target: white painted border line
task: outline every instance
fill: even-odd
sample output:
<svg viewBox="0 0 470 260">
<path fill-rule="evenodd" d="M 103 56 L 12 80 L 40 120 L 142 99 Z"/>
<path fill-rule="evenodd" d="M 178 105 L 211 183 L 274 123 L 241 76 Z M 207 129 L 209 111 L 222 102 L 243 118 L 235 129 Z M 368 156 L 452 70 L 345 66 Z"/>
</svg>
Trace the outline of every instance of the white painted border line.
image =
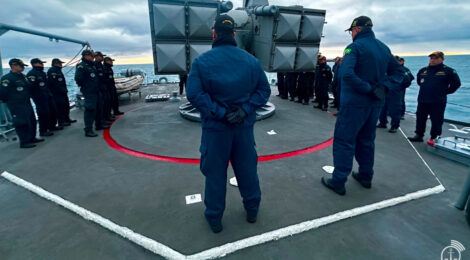
<svg viewBox="0 0 470 260">
<path fill-rule="evenodd" d="M 187 259 L 212 259 L 222 257 L 239 250 L 258 245 L 275 240 L 298 234 L 327 225 L 336 222 L 349 218 L 361 215 L 385 208 L 391 207 L 403 203 L 443 192 L 445 189 L 441 184 L 433 188 L 426 189 L 411 193 L 398 197 L 344 211 L 328 216 L 304 222 L 251 237 L 210 249 L 188 256 Z"/>
<path fill-rule="evenodd" d="M 134 232 L 128 228 L 120 226 L 105 218 L 61 198 L 35 185 L 13 175 L 5 171 L 0 176 L 19 186 L 24 188 L 73 212 L 87 220 L 94 222 L 132 242 L 133 242 L 154 253 L 169 259 L 212 259 L 222 257 L 237 251 L 247 248 L 298 234 L 343 220 L 407 202 L 443 192 L 445 189 L 443 185 L 414 192 L 398 197 L 336 213 L 335 214 L 297 224 L 243 239 L 187 256 L 180 253 L 156 241 Z"/>
<path fill-rule="evenodd" d="M 407 141 L 419 157 L 427 168 L 428 168 L 431 174 L 433 175 L 440 185 L 444 187 L 442 183 L 435 173 L 428 164 L 416 148 L 408 138 L 405 134 L 401 128 L 400 126 L 399 129 L 402 134 Z"/>
<path fill-rule="evenodd" d="M 68 201 L 41 188 L 33 184 L 15 176 L 5 171 L 0 175 L 9 181 L 34 193 L 39 196 L 59 205 L 75 213 L 85 219 L 93 222 L 117 234 L 154 253 L 169 259 L 185 259 L 186 256 L 158 242 L 135 232 L 126 227 L 120 226 L 111 221 Z"/>
</svg>

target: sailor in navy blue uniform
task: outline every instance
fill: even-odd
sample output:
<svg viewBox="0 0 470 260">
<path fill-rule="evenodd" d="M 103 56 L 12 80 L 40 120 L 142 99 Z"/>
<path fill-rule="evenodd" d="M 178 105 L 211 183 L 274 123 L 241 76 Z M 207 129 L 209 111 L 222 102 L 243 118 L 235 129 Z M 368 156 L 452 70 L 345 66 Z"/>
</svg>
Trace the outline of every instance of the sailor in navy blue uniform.
<svg viewBox="0 0 470 260">
<path fill-rule="evenodd" d="M 403 79 L 404 71 L 393 56 L 387 46 L 375 38 L 372 28 L 372 22 L 370 18 L 362 16 L 355 19 L 348 30 L 352 33 L 353 42 L 344 50 L 344 57 L 340 68 L 341 80 L 341 103 L 335 127 L 333 150 L 334 163 L 335 167 L 332 178 L 323 177 L 322 182 L 325 186 L 341 195 L 346 195 L 345 183 L 352 170 L 354 156 L 359 165 L 359 173 L 353 173 L 353 177 L 365 187 L 370 189 L 373 176 L 374 152 L 376 125 L 380 111 L 384 103 L 386 89 L 398 85 Z"/>
<path fill-rule="evenodd" d="M 32 98 L 35 104 L 38 117 L 39 124 L 39 128 L 40 136 L 50 136 L 54 134 L 50 130 L 57 130 L 64 128 L 60 126 L 58 127 L 56 126 L 57 120 L 57 116 L 55 103 L 53 99 L 52 94 L 48 87 L 47 82 L 47 76 L 44 70 L 44 62 L 38 58 L 31 59 L 32 68 L 27 74 L 28 81 L 30 82 Z"/>
<path fill-rule="evenodd" d="M 64 62 L 57 58 L 53 58 L 51 66 L 47 72 L 48 86 L 53 95 L 57 110 L 57 118 L 60 126 L 68 126 L 73 123 L 77 121 L 70 119 L 70 102 L 68 96 L 68 91 L 66 83 L 65 77 L 62 71 L 63 64 Z"/>
<path fill-rule="evenodd" d="M 388 122 L 387 117 L 390 116 L 391 118 L 391 126 L 389 130 L 390 133 L 396 133 L 400 126 L 400 122 L 402 114 L 402 109 L 405 89 L 410 86 L 412 81 L 414 78 L 407 68 L 403 67 L 404 71 L 404 76 L 402 82 L 394 88 L 390 88 L 386 96 L 385 103 L 381 111 L 377 128 L 387 128 L 387 124 Z M 400 63 L 400 57 L 395 56 L 396 60 Z"/>
<path fill-rule="evenodd" d="M 271 91 L 266 75 L 257 59 L 247 52 L 237 47 L 234 38 L 234 21 L 229 15 L 221 15 L 216 19 L 213 35 L 213 49 L 203 54 L 194 61 L 187 82 L 187 98 L 200 111 L 202 122 L 201 155 L 200 170 L 206 178 L 204 203 L 206 207 L 205 216 L 213 232 L 222 232 L 222 218 L 225 207 L 225 203 L 227 179 L 227 168 L 230 160 L 235 173 L 245 209 L 247 213 L 246 220 L 251 223 L 255 223 L 261 198 L 261 192 L 257 172 L 257 156 L 253 130 L 253 126 L 256 120 L 256 109 L 262 106 L 268 101 Z"/>
<path fill-rule="evenodd" d="M 114 119 L 111 114 L 111 110 L 112 106 L 111 99 L 107 86 L 103 63 L 105 55 L 98 51 L 94 53 L 94 66 L 96 70 L 99 81 L 99 94 L 97 112 L 96 116 L 97 130 L 102 130 L 108 128 L 110 124 Z"/>
<path fill-rule="evenodd" d="M 334 60 L 334 65 L 332 69 L 333 75 L 332 87 L 332 91 L 334 96 L 334 104 L 333 108 L 339 108 L 340 100 L 340 80 L 339 69 L 341 65 L 342 59 L 342 57 L 336 57 Z"/>
<path fill-rule="evenodd" d="M 87 137 L 96 137 L 97 135 L 93 130 L 93 123 L 95 122 L 97 128 L 104 126 L 98 124 L 95 120 L 97 112 L 98 105 L 99 91 L 99 81 L 96 68 L 94 66 L 94 62 L 93 54 L 92 50 L 84 50 L 82 53 L 82 62 L 76 65 L 75 80 L 81 91 L 85 99 L 84 104 L 85 109 L 84 113 L 85 135 Z"/>
<path fill-rule="evenodd" d="M 19 139 L 21 148 L 31 148 L 37 146 L 33 143 L 44 141 L 44 139 L 36 138 L 36 120 L 30 100 L 31 96 L 31 89 L 30 84 L 26 77 L 23 73 L 25 65 L 22 60 L 14 58 L 9 61 L 11 71 L 0 79 L 0 100 L 6 103 L 12 115 L 12 121 Z"/>
<path fill-rule="evenodd" d="M 321 56 L 318 61 L 319 61 L 316 69 L 315 76 L 316 76 L 315 81 L 315 88 L 317 92 L 317 97 L 318 105 L 313 107 L 318 108 L 324 110 L 322 111 L 327 111 L 328 105 L 329 96 L 328 91 L 329 93 L 329 88 L 333 78 L 333 74 L 331 69 L 329 65 L 327 65 L 327 61 L 325 56 Z"/>
<path fill-rule="evenodd" d="M 401 97 L 402 101 L 401 116 L 402 121 L 404 118 L 405 113 L 406 109 L 405 97 L 406 95 L 406 89 L 410 87 L 412 83 L 413 80 L 415 80 L 415 78 L 410 70 L 404 65 L 405 63 L 405 59 L 401 57 L 399 59 L 400 66 L 401 64 L 405 70 L 405 77 L 402 83 L 401 84 L 402 90 Z"/>
<path fill-rule="evenodd" d="M 429 115 L 432 123 L 430 135 L 432 137 L 428 140 L 428 144 L 434 145 L 434 139 L 441 135 L 442 131 L 442 125 L 444 121 L 444 116 L 447 100 L 447 95 L 454 93 L 461 85 L 460 78 L 455 70 L 443 64 L 444 58 L 444 52 L 437 51 L 430 54 L 429 66 L 422 68 L 417 75 L 417 82 L 420 87 L 418 98 L 418 104 L 416 116 L 416 127 L 415 132 L 417 134 L 413 137 L 409 137 L 409 140 L 413 142 L 422 142 L 426 127 L 426 122 Z"/>
<path fill-rule="evenodd" d="M 119 98 L 118 96 L 114 78 L 114 72 L 112 68 L 113 66 L 114 58 L 113 60 L 110 56 L 104 58 L 104 62 L 103 66 L 105 75 L 106 83 L 111 101 L 112 106 L 111 104 L 110 110 L 112 108 L 114 116 L 121 115 L 125 114 L 123 112 L 119 111 Z"/>
<path fill-rule="evenodd" d="M 287 93 L 288 93 L 290 97 L 290 101 L 295 101 L 295 97 L 299 96 L 298 95 L 298 83 L 299 73 L 295 72 L 287 72 L 285 78 L 285 83 L 284 87 L 287 89 Z"/>
</svg>

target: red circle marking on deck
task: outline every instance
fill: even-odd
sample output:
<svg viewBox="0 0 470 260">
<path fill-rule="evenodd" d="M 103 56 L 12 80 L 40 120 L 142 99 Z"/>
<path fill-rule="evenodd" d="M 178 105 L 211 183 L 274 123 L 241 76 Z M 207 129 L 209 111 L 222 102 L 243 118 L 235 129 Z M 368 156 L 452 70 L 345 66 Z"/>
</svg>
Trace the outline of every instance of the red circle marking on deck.
<svg viewBox="0 0 470 260">
<path fill-rule="evenodd" d="M 103 137 L 109 146 L 114 149 L 121 152 L 135 157 L 144 158 L 152 160 L 170 162 L 175 163 L 192 164 L 196 164 L 200 163 L 200 159 L 192 158 L 182 158 L 165 156 L 147 153 L 134 150 L 123 146 L 116 142 L 112 137 L 110 133 L 110 129 L 105 129 L 103 133 Z M 333 137 L 323 142 L 309 147 L 293 151 L 277 154 L 258 156 L 258 161 L 263 162 L 277 160 L 301 155 L 311 153 L 327 148 L 333 144 Z M 139 108 L 133 110 L 126 112 L 128 113 L 140 109 Z M 119 116 L 113 123 L 118 120 L 118 119 L 123 116 Z"/>
</svg>

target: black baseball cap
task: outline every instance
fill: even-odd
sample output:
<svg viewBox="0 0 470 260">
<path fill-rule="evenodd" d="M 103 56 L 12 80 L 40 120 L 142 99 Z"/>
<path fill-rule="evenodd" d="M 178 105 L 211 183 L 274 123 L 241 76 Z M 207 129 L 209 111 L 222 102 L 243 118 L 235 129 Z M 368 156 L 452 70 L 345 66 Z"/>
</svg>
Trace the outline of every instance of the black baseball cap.
<svg viewBox="0 0 470 260">
<path fill-rule="evenodd" d="M 360 16 L 356 18 L 355 18 L 352 23 L 350 27 L 344 31 L 351 31 L 352 29 L 353 28 L 358 26 L 372 28 L 373 26 L 372 20 L 369 17 L 365 16 Z"/>
<path fill-rule="evenodd" d="M 82 56 L 84 56 L 88 55 L 93 56 L 93 50 L 89 49 L 82 51 Z"/>
<path fill-rule="evenodd" d="M 42 63 L 43 64 L 47 62 L 40 60 L 42 59 L 36 58 L 32 58 L 34 59 L 31 59 L 30 63 L 32 64 L 30 65 L 37 63 Z"/>
<path fill-rule="evenodd" d="M 10 67 L 12 65 L 18 65 L 24 67 L 29 65 L 27 65 L 20 59 L 14 58 L 9 60 L 9 63 Z"/>
<path fill-rule="evenodd" d="M 62 61 L 58 58 L 54 58 L 51 63 L 53 64 L 62 63 L 66 63 Z"/>
<path fill-rule="evenodd" d="M 103 57 L 107 55 L 105 55 L 102 53 L 103 52 L 98 51 L 94 53 L 94 56 L 99 56 Z"/>
<path fill-rule="evenodd" d="M 112 61 L 113 61 L 115 60 L 110 57 L 108 56 L 104 58 L 104 61 L 109 61 L 107 60 Z"/>
<path fill-rule="evenodd" d="M 233 18 L 228 15 L 224 14 L 219 16 L 215 19 L 214 28 L 217 34 L 231 34 L 234 32 L 235 24 Z"/>
</svg>

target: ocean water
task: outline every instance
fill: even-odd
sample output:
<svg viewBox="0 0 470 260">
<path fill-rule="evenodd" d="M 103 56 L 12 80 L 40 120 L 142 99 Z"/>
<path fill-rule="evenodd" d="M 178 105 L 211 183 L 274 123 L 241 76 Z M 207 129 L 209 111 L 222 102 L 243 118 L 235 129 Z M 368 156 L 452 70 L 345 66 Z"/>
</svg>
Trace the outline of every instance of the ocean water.
<svg viewBox="0 0 470 260">
<path fill-rule="evenodd" d="M 445 118 L 448 119 L 470 123 L 470 55 L 457 55 L 446 57 L 444 64 L 455 69 L 459 75 L 463 85 L 453 94 L 448 96 L 448 103 L 445 114 Z M 151 83 L 155 80 L 158 80 L 162 77 L 166 77 L 169 82 L 178 82 L 178 75 L 154 75 L 154 64 L 136 64 L 132 65 L 114 65 L 115 76 L 121 72 L 130 69 L 139 69 L 144 71 L 147 75 L 144 82 Z M 415 56 L 413 57 L 405 57 L 405 64 L 416 77 L 416 73 L 423 67 L 427 66 L 429 58 L 426 56 Z M 415 80 L 408 89 L 406 95 L 406 110 L 413 113 L 416 111 L 417 103 L 417 96 L 419 88 Z M 69 90 L 69 98 L 74 99 L 79 90 L 73 79 L 75 71 L 74 67 L 67 67 L 63 69 Z M 276 78 L 276 73 L 266 73 L 270 82 Z M 8 70 L 4 70 L 4 73 L 8 73 Z M 26 69 L 25 72 L 26 74 L 29 69 Z"/>
</svg>

